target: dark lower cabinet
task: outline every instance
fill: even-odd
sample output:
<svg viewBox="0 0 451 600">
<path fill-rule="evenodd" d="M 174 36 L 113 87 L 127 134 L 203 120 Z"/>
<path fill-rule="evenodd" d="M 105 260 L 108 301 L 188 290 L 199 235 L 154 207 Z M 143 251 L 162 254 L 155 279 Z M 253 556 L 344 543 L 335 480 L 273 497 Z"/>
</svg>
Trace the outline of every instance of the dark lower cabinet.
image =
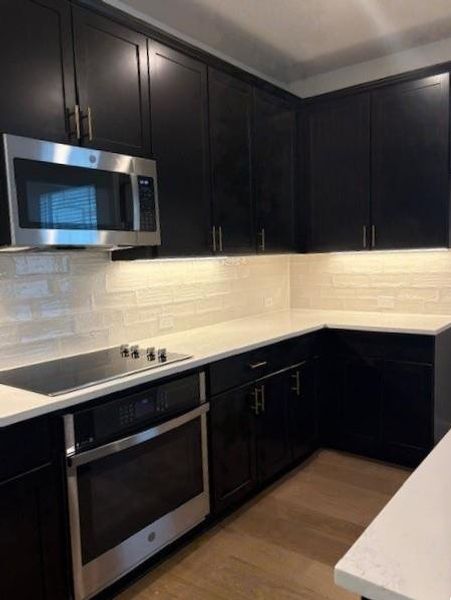
<svg viewBox="0 0 451 600">
<path fill-rule="evenodd" d="M 257 452 L 257 469 L 259 482 L 263 483 L 271 478 L 287 466 L 291 459 L 291 450 L 288 432 L 286 384 L 287 374 L 283 373 L 265 379 L 254 388 L 253 410 L 255 415 L 255 424 Z"/>
<path fill-rule="evenodd" d="M 211 400 L 210 416 L 211 446 L 211 462 L 213 485 L 212 495 L 214 512 L 218 512 L 244 498 L 255 486 L 257 481 L 256 458 L 256 451 L 253 426 L 252 397 L 254 386 L 248 386 L 222 394 Z"/>
<path fill-rule="evenodd" d="M 151 85 L 151 106 L 153 151 L 157 164 L 162 243 L 158 250 L 160 256 L 206 255 L 212 253 L 212 236 L 211 203 L 208 142 L 208 125 L 207 66 L 160 44 L 149 42 Z"/>
<path fill-rule="evenodd" d="M 317 378 L 318 368 L 318 359 L 314 358 L 306 361 L 290 370 L 285 377 L 285 385 L 287 389 L 287 405 L 288 427 L 292 456 L 294 460 L 298 460 L 310 454 L 316 447 L 318 443 L 318 408 L 317 394 L 318 382 Z"/>
<path fill-rule="evenodd" d="M 296 195 L 295 179 L 296 153 L 296 109 L 290 104 L 274 94 L 255 89 L 254 94 L 254 133 L 253 174 L 255 195 L 257 248 L 257 252 L 280 252 L 293 250 L 295 245 L 295 232 L 294 215 Z"/>
<path fill-rule="evenodd" d="M 444 246 L 448 245 L 449 193 L 448 174 L 449 158 L 449 74 L 443 74 L 386 87 L 372 94 L 372 202 L 373 244 L 374 248 L 412 248 Z"/>
<path fill-rule="evenodd" d="M 64 0 L 3 0 L 1 4 L 0 35 L 0 47 L 2 82 L 2 88 L 0 96 L 0 131 L 25 136 L 62 142 L 69 141 L 69 127 L 67 111 L 73 109 L 76 102 L 72 53 L 72 37 L 70 4 Z"/>
<path fill-rule="evenodd" d="M 81 112 L 81 143 L 87 146 L 130 155 L 149 155 L 151 150 L 150 135 L 150 114 L 148 61 L 146 36 L 88 10 L 73 6 L 73 21 L 78 99 Z"/>
<path fill-rule="evenodd" d="M 69 596 L 65 572 L 65 553 L 62 538 L 62 511 L 60 495 L 52 466 L 47 466 L 0 484 L 0 597 L 5 599 L 26 600 L 66 600 Z"/>
<path fill-rule="evenodd" d="M 216 230 L 215 246 L 218 253 L 228 253 L 250 252 L 255 251 L 254 218 L 251 173 L 251 149 L 253 90 L 251 86 L 243 81 L 215 69 L 209 69 L 209 92 L 210 138 L 213 196 L 213 211 Z"/>
</svg>

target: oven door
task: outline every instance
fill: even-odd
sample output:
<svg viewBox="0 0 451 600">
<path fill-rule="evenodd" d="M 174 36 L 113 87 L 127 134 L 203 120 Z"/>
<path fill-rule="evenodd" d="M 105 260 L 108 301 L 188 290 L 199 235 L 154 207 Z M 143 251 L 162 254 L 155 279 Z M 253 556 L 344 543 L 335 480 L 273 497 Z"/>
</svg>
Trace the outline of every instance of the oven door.
<svg viewBox="0 0 451 600">
<path fill-rule="evenodd" d="M 11 232 L 11 245 L 20 247 L 63 246 L 98 246 L 102 247 L 131 246 L 146 243 L 150 245 L 155 244 L 156 230 L 140 232 L 141 206 L 139 180 L 145 180 L 148 185 L 156 186 L 156 171 L 154 161 L 83 148 L 7 135 L 3 135 L 4 143 Z"/>
<path fill-rule="evenodd" d="M 209 497 L 206 416 L 208 404 L 203 405 L 181 416 L 142 432 L 68 458 L 67 469 L 75 600 L 89 598 L 205 519 L 209 512 Z"/>
</svg>

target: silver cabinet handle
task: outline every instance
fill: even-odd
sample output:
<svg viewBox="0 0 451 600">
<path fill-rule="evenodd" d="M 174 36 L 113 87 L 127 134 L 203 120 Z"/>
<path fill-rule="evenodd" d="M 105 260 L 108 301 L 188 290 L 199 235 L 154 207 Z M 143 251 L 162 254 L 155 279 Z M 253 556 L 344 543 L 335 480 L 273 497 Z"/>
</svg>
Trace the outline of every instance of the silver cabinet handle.
<svg viewBox="0 0 451 600">
<path fill-rule="evenodd" d="M 88 138 L 91 143 L 93 140 L 93 131 L 92 114 L 91 107 L 88 106 L 87 110 L 88 128 Z"/>
<path fill-rule="evenodd" d="M 290 389 L 295 392 L 298 397 L 302 396 L 301 395 L 300 382 L 300 373 L 301 372 L 297 371 L 291 376 L 295 381 L 295 385 Z"/>
<path fill-rule="evenodd" d="M 219 226 L 218 230 L 219 234 L 219 251 L 222 252 L 223 252 L 223 241 L 222 230 L 222 226 Z"/>
<path fill-rule="evenodd" d="M 376 246 L 376 227 L 377 226 L 373 225 L 371 227 L 371 242 L 372 248 L 375 248 Z"/>
<path fill-rule="evenodd" d="M 254 402 L 251 408 L 257 417 L 260 413 L 260 406 L 258 398 L 259 394 L 259 388 L 255 387 L 252 394 L 254 399 Z"/>
<path fill-rule="evenodd" d="M 265 234 L 265 228 L 261 228 L 260 232 L 259 233 L 261 241 L 260 245 L 260 249 L 263 253 L 265 250 L 266 243 Z"/>
<path fill-rule="evenodd" d="M 265 412 L 265 385 L 261 385 L 260 389 L 261 397 L 261 401 L 260 406 L 263 413 Z"/>
<path fill-rule="evenodd" d="M 80 109 L 80 105 L 76 104 L 73 111 L 69 111 L 68 113 L 69 119 L 74 118 L 75 125 L 75 135 L 77 140 L 80 141 L 81 139 L 81 128 Z M 74 133 L 71 129 L 70 134 Z"/>
<path fill-rule="evenodd" d="M 251 363 L 249 364 L 249 368 L 253 370 L 256 369 L 261 368 L 268 365 L 267 361 L 261 361 L 256 363 Z"/>
<path fill-rule="evenodd" d="M 367 226 L 365 225 L 363 225 L 363 248 L 366 249 L 367 247 Z"/>
<path fill-rule="evenodd" d="M 215 252 L 217 251 L 216 238 L 216 228 L 214 225 L 212 228 L 212 244 L 213 252 Z"/>
</svg>

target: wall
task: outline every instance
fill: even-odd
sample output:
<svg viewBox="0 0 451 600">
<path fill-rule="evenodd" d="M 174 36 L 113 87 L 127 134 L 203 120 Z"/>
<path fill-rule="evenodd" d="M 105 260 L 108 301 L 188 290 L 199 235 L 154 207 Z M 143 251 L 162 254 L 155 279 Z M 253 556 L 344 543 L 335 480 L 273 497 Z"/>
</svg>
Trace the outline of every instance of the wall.
<svg viewBox="0 0 451 600">
<path fill-rule="evenodd" d="M 293 255 L 291 259 L 291 308 L 315 308 L 345 310 L 397 312 L 441 314 L 451 314 L 451 251 L 438 250 L 432 251 L 376 252 L 340 253 L 301 255 Z"/>
<path fill-rule="evenodd" d="M 268 311 L 287 308 L 289 301 L 289 261 L 286 256 L 143 262 L 111 262 L 107 253 L 91 253 L 83 251 L 70 253 L 0 254 L 0 369 L 118 344 L 159 334 L 174 332 Z"/>
</svg>

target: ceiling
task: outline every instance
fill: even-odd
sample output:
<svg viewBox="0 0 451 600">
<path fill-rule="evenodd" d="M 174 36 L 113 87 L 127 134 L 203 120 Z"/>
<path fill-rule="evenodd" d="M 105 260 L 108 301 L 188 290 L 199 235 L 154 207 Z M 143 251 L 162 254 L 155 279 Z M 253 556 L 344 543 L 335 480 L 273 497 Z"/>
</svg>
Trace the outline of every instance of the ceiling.
<svg viewBox="0 0 451 600">
<path fill-rule="evenodd" d="M 451 37 L 451 0 L 122 0 L 122 3 L 167 26 L 283 84 L 288 84 L 309 77 Z"/>
</svg>

